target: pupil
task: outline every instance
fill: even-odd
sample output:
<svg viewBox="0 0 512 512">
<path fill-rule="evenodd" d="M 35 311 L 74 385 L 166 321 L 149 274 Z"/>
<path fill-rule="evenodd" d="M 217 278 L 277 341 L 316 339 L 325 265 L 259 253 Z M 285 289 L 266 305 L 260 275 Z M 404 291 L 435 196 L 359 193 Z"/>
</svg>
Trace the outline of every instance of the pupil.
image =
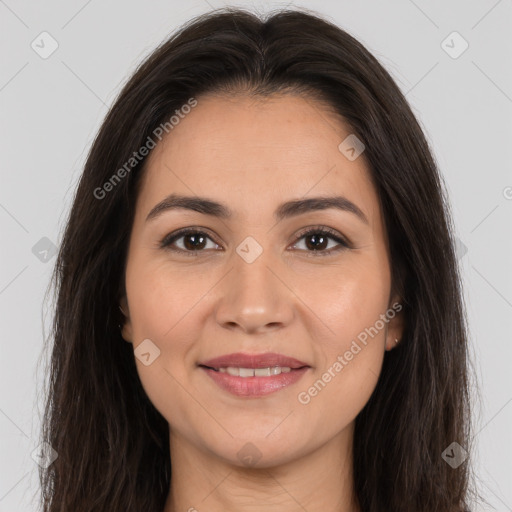
<svg viewBox="0 0 512 512">
<path fill-rule="evenodd" d="M 192 250 L 194 250 L 204 248 L 205 237 L 201 234 L 190 234 L 185 237 L 184 242 L 186 248 Z M 189 243 L 191 239 L 193 243 Z M 199 243 L 195 243 L 198 241 L 199 239 Z"/>
<path fill-rule="evenodd" d="M 306 245 L 314 250 L 316 250 L 320 248 L 325 248 L 325 243 L 321 243 L 326 241 L 326 237 L 324 237 L 324 235 L 311 234 L 313 235 L 308 235 L 310 236 L 306 238 Z M 309 244 L 307 240 L 313 240 L 313 244 Z M 318 246 L 322 245 L 322 247 Z"/>
</svg>

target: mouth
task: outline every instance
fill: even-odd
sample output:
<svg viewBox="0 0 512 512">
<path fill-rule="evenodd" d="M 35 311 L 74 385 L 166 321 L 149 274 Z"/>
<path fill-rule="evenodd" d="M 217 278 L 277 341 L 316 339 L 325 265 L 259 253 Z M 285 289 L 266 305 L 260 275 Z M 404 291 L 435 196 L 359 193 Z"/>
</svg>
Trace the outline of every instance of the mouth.
<svg viewBox="0 0 512 512">
<path fill-rule="evenodd" d="M 295 358 L 276 353 L 270 353 L 252 354 L 239 352 L 239 353 L 226 354 L 206 361 L 203 361 L 198 365 L 207 367 L 216 370 L 220 370 L 223 368 L 236 368 L 245 370 L 258 369 L 280 368 L 287 372 L 288 370 L 298 369 L 309 366 L 308 364 Z"/>
<path fill-rule="evenodd" d="M 269 377 L 302 369 L 303 368 L 309 368 L 305 366 L 294 368 L 283 366 L 278 366 L 258 368 L 251 368 L 235 367 L 231 366 L 227 367 L 218 367 L 218 368 L 199 365 L 201 367 L 221 373 L 226 373 L 232 376 L 244 378 L 257 377 Z"/>
<path fill-rule="evenodd" d="M 234 395 L 241 397 L 260 397 L 283 389 L 297 382 L 311 367 L 305 363 L 296 359 L 279 354 L 272 353 L 260 354 L 247 354 L 237 353 L 223 356 L 197 364 L 220 388 Z"/>
</svg>

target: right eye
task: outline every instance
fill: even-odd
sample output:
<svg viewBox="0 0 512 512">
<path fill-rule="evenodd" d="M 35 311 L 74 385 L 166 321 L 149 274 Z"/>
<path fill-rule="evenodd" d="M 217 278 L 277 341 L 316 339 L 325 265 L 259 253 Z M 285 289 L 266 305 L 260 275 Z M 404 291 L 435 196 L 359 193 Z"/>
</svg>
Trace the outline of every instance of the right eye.
<svg viewBox="0 0 512 512">
<path fill-rule="evenodd" d="M 168 250 L 185 254 L 188 256 L 196 256 L 205 249 L 210 249 L 213 247 L 207 247 L 208 239 L 212 242 L 214 246 L 218 246 L 206 232 L 196 229 L 186 228 L 165 236 L 160 242 L 159 246 Z M 176 243 L 182 239 L 181 245 Z"/>
</svg>

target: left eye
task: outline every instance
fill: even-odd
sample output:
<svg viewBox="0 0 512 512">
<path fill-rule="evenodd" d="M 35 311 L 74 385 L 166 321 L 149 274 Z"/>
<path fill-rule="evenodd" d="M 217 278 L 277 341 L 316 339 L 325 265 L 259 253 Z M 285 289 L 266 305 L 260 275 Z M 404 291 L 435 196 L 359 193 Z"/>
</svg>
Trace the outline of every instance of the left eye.
<svg viewBox="0 0 512 512">
<path fill-rule="evenodd" d="M 160 243 L 160 248 L 165 248 L 172 251 L 179 252 L 192 256 L 196 255 L 204 249 L 214 249 L 219 246 L 206 232 L 192 229 L 186 229 L 166 236 Z M 312 228 L 300 234 L 298 241 L 292 247 L 300 246 L 300 241 L 304 239 L 305 252 L 317 253 L 314 255 L 327 255 L 349 247 L 349 243 L 340 236 L 337 232 L 324 228 Z M 329 240 L 336 242 L 333 246 L 329 247 Z M 208 248 L 208 239 L 214 245 Z M 177 241 L 181 241 L 180 245 Z"/>
<path fill-rule="evenodd" d="M 313 252 L 323 256 L 348 248 L 349 246 L 348 242 L 335 232 L 329 229 L 323 228 L 312 228 L 301 234 L 299 240 L 305 239 L 306 252 Z M 329 240 L 336 242 L 333 247 L 327 248 Z"/>
</svg>

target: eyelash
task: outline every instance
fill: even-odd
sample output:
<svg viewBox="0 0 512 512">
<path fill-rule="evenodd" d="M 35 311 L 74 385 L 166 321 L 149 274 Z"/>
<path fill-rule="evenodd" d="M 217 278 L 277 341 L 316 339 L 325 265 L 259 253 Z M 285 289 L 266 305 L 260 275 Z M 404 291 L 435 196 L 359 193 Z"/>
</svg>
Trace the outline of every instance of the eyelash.
<svg viewBox="0 0 512 512">
<path fill-rule="evenodd" d="M 307 257 L 328 256 L 343 250 L 350 248 L 350 244 L 335 231 L 329 228 L 323 227 L 312 227 L 305 230 L 298 235 L 297 240 L 293 245 L 296 245 L 299 240 L 312 234 L 324 235 L 341 245 L 336 248 L 331 248 L 327 250 L 305 250 L 302 252 L 312 253 Z M 206 251 L 202 249 L 194 251 L 171 247 L 171 245 L 179 239 L 187 235 L 200 234 L 205 235 L 216 244 L 219 245 L 213 238 L 209 236 L 207 232 L 194 228 L 185 228 L 165 236 L 160 242 L 159 247 L 168 250 L 184 254 L 187 256 L 197 257 L 199 252 Z"/>
</svg>

